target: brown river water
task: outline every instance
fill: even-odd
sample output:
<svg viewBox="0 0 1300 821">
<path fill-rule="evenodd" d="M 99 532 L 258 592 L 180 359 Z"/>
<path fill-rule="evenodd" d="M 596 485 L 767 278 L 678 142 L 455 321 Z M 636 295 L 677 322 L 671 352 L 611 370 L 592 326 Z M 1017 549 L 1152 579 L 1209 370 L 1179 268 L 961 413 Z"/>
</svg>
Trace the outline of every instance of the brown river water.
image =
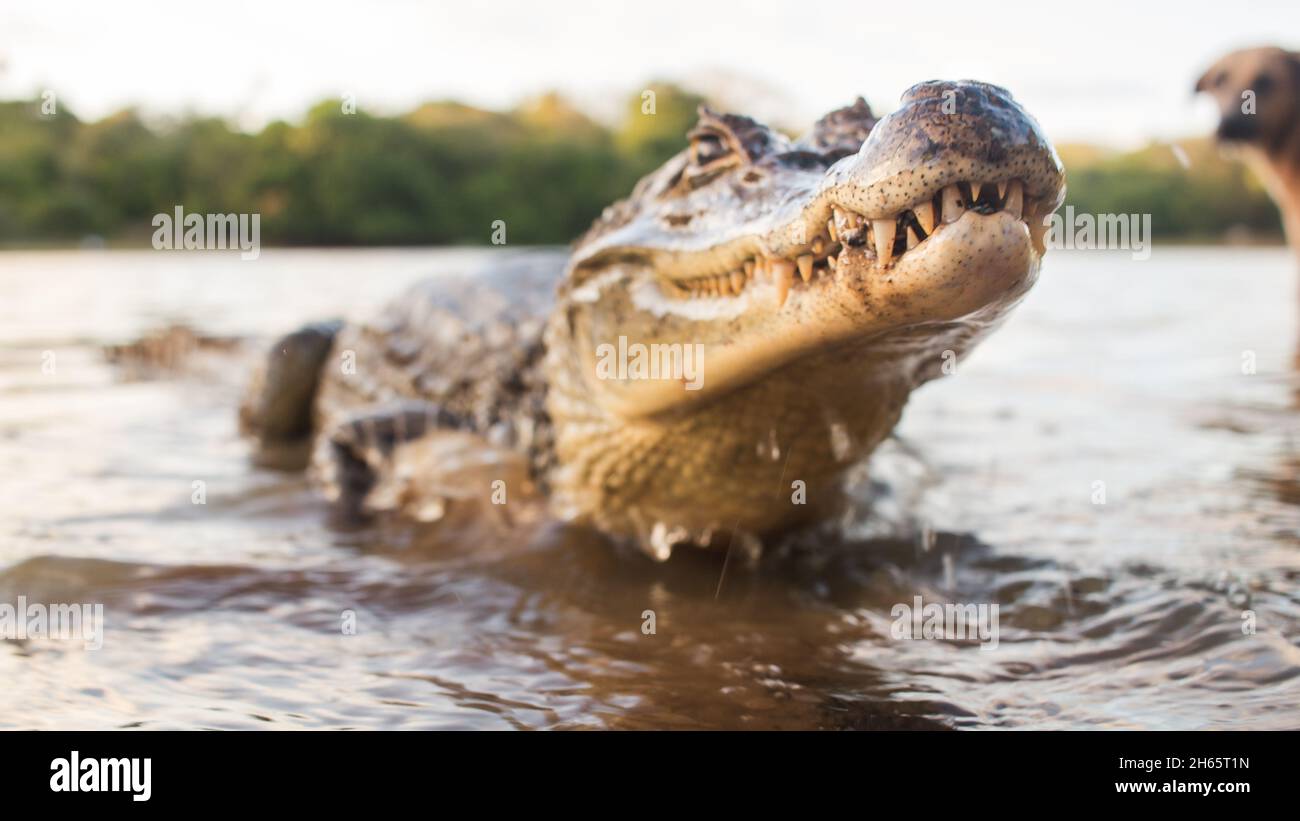
<svg viewBox="0 0 1300 821">
<path fill-rule="evenodd" d="M 330 527 L 324 502 L 304 477 L 251 468 L 233 410 L 247 371 L 247 353 L 205 349 L 171 373 L 140 372 L 108 362 L 103 348 L 177 321 L 211 334 L 262 341 L 307 319 L 364 314 L 414 278 L 480 265 L 494 250 L 265 251 L 255 263 L 217 252 L 0 252 L 0 601 L 102 603 L 103 646 L 46 638 L 0 640 L 0 679 L 6 683 L 2 728 L 1300 728 L 1300 384 L 1294 263 L 1284 249 L 1158 248 L 1144 261 L 1124 252 L 1052 251 L 1035 290 L 1006 324 L 951 375 L 916 392 L 895 438 L 878 453 L 853 515 L 830 531 L 769 547 L 757 562 L 681 548 L 664 563 L 535 516 L 491 517 L 455 506 L 442 523 L 420 529 Z M 998 605 L 998 643 L 892 638 L 893 607 L 922 600 Z M 194 504 L 194 481 L 204 482 L 205 504 Z"/>
</svg>

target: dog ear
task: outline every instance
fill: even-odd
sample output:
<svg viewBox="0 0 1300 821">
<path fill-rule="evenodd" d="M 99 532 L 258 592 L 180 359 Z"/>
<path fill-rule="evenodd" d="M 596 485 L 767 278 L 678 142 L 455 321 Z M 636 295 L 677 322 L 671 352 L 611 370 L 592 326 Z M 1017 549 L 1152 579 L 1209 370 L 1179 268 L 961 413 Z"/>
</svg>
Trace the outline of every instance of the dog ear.
<svg viewBox="0 0 1300 821">
<path fill-rule="evenodd" d="M 1200 76 L 1200 77 L 1196 82 L 1193 91 L 1197 93 L 1205 92 L 1208 87 L 1208 80 L 1210 72 L 1209 69 Z"/>
<path fill-rule="evenodd" d="M 1193 91 L 1195 93 L 1212 92 L 1211 78 L 1220 72 L 1220 61 L 1216 61 L 1215 63 L 1208 67 L 1198 79 L 1195 84 Z"/>
</svg>

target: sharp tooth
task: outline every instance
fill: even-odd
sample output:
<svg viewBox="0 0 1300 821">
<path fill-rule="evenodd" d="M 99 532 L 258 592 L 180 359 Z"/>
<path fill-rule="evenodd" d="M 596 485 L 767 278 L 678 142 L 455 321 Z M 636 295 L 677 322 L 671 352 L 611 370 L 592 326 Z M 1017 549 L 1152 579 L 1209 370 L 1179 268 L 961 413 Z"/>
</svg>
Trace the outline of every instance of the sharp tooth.
<svg viewBox="0 0 1300 821">
<path fill-rule="evenodd" d="M 874 237 L 877 260 L 882 267 L 889 265 L 892 259 L 897 224 L 894 219 L 878 219 L 872 221 L 872 232 Z"/>
<path fill-rule="evenodd" d="M 918 245 L 922 241 L 915 226 L 909 225 L 906 232 L 906 246 L 908 250 L 910 250 Z"/>
<path fill-rule="evenodd" d="M 748 278 L 753 276 L 756 268 L 755 261 L 751 259 L 744 262 L 742 268 L 744 276 Z"/>
<path fill-rule="evenodd" d="M 927 236 L 932 233 L 935 225 L 935 217 L 934 208 L 932 202 L 926 202 L 915 206 L 912 209 L 919 223 Z"/>
<path fill-rule="evenodd" d="M 829 269 L 832 273 L 836 270 L 837 264 L 837 258 L 834 256 L 828 256 L 826 261 Z"/>
<path fill-rule="evenodd" d="M 946 224 L 955 222 L 966 211 L 966 204 L 957 185 L 951 185 L 944 188 L 942 199 L 942 220 Z"/>
<path fill-rule="evenodd" d="M 810 281 L 812 277 L 813 260 L 813 256 L 809 254 L 805 254 L 797 257 L 797 264 L 800 275 L 805 283 Z"/>
<path fill-rule="evenodd" d="M 825 240 L 819 236 L 813 239 L 811 246 L 811 250 L 814 256 L 822 256 L 825 249 Z"/>
<path fill-rule="evenodd" d="M 999 202 L 1004 201 L 1008 186 L 1008 181 L 1001 181 L 996 184 Z"/>
<path fill-rule="evenodd" d="M 838 234 L 835 225 L 835 221 L 833 218 L 828 221 L 827 225 L 829 234 L 833 241 L 839 242 Z"/>
<path fill-rule="evenodd" d="M 745 275 L 743 271 L 738 270 L 731 273 L 730 278 L 731 289 L 734 294 L 740 294 L 744 288 L 745 284 Z"/>
<path fill-rule="evenodd" d="M 1022 217 L 1023 207 L 1023 184 L 1018 180 L 1014 180 L 1009 184 L 1004 202 L 1003 209 L 1011 213 L 1018 218 Z"/>
<path fill-rule="evenodd" d="M 718 296 L 724 296 L 731 294 L 731 280 L 730 275 L 724 273 L 715 277 L 715 280 Z"/>
<path fill-rule="evenodd" d="M 788 260 L 778 259 L 772 261 L 772 270 L 775 276 L 775 280 L 777 296 L 777 308 L 783 306 L 793 281 L 795 269 L 795 264 Z"/>
</svg>

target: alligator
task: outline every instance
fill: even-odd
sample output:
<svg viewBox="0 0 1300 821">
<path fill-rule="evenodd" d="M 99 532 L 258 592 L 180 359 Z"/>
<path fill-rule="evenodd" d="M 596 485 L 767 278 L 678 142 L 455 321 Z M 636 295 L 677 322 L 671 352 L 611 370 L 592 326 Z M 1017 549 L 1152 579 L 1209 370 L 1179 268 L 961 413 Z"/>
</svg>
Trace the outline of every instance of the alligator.
<svg viewBox="0 0 1300 821">
<path fill-rule="evenodd" d="M 262 454 L 311 454 L 288 461 L 309 462 L 344 515 L 364 518 L 373 513 L 372 497 L 407 449 L 454 431 L 519 456 L 554 517 L 647 545 L 766 539 L 822 521 L 844 508 L 846 479 L 892 431 L 912 390 L 943 373 L 1004 319 L 1035 282 L 1045 250 L 1046 219 L 1064 199 L 1064 168 L 1039 126 L 1003 88 L 972 81 L 930 81 L 909 88 L 896 111 L 878 120 L 864 100 L 826 114 L 797 142 L 749 117 L 702 108 L 686 148 L 637 183 L 629 197 L 606 208 L 568 254 L 515 253 L 482 273 L 422 280 L 368 322 L 312 324 L 275 344 L 240 411 Z M 420 474 L 405 478 L 419 495 Z"/>
</svg>

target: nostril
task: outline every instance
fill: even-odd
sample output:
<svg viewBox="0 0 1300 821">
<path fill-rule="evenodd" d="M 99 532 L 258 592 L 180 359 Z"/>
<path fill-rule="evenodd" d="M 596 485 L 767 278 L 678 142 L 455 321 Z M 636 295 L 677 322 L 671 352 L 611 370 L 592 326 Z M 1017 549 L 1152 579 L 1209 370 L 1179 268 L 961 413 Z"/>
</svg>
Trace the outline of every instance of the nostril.
<svg viewBox="0 0 1300 821">
<path fill-rule="evenodd" d="M 1217 134 L 1221 139 L 1230 140 L 1247 140 L 1257 136 L 1257 125 L 1254 117 L 1243 113 L 1235 113 L 1222 119 L 1217 130 Z"/>
</svg>

